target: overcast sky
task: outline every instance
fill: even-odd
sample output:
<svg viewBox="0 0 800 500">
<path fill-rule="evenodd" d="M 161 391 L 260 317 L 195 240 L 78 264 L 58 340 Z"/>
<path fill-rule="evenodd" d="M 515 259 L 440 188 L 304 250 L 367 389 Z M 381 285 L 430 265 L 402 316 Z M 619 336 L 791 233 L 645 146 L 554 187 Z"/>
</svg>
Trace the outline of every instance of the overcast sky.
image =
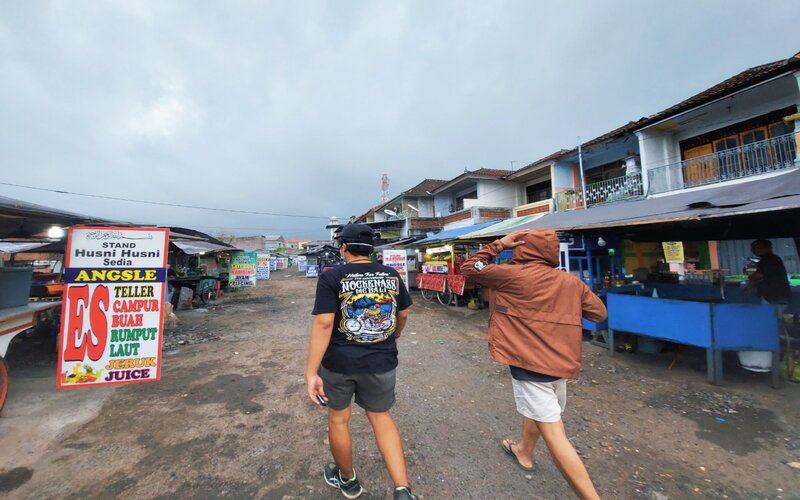
<svg viewBox="0 0 800 500">
<path fill-rule="evenodd" d="M 342 218 L 362 213 L 380 200 L 380 174 L 388 173 L 392 196 L 428 177 L 450 179 L 469 167 L 517 168 L 563 147 L 574 147 L 577 135 L 587 140 L 633 120 L 656 112 L 749 67 L 789 57 L 800 49 L 800 12 L 796 0 L 761 3 L 749 1 L 573 2 L 495 1 L 224 1 L 10 1 L 0 2 L 0 158 L 3 182 L 117 197 L 255 211 Z M 288 238 L 324 238 L 325 220 L 234 214 L 77 197 L 0 185 L 0 195 L 107 218 L 190 227 L 213 233 L 224 229 L 241 235 L 279 233 Z"/>
</svg>

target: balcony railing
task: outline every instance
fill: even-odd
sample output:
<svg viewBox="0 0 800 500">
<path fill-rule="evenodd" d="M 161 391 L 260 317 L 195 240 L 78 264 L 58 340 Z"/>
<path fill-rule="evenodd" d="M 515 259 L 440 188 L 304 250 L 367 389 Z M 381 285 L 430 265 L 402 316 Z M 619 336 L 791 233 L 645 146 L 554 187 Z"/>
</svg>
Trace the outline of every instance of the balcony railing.
<svg viewBox="0 0 800 500">
<path fill-rule="evenodd" d="M 641 175 L 637 173 L 605 180 L 586 185 L 586 206 L 588 207 L 639 198 L 643 196 L 643 188 Z M 555 195 L 557 210 L 561 211 L 578 208 L 583 208 L 583 191 L 579 188 L 558 193 Z"/>
<path fill-rule="evenodd" d="M 787 134 L 729 149 L 716 153 L 690 159 L 660 167 L 648 169 L 649 193 L 655 194 L 742 178 L 799 166 L 797 158 L 796 144 L 794 134 Z"/>
</svg>

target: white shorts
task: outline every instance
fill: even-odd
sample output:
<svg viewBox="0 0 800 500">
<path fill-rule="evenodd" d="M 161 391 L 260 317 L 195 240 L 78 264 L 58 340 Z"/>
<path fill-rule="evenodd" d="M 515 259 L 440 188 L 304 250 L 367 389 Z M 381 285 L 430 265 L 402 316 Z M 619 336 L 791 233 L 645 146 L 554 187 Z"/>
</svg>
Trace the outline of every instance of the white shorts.
<svg viewBox="0 0 800 500">
<path fill-rule="evenodd" d="M 561 379 L 551 382 L 543 382 L 521 381 L 512 378 L 512 385 L 518 412 L 524 416 L 535 421 L 547 423 L 559 422 L 566 405 L 566 379 Z"/>
</svg>

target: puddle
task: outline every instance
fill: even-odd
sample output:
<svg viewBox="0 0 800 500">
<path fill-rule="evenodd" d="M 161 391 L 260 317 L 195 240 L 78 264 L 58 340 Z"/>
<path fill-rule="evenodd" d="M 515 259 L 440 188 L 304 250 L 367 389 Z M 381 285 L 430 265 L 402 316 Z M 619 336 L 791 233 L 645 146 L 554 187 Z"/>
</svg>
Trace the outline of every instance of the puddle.
<svg viewBox="0 0 800 500">
<path fill-rule="evenodd" d="M 758 450 L 773 447 L 782 431 L 773 412 L 756 406 L 751 402 L 738 396 L 716 392 L 699 392 L 670 398 L 663 394 L 654 395 L 647 402 L 654 407 L 666 409 L 694 421 L 699 427 L 695 434 L 700 438 L 738 455 L 743 456 Z"/>
<path fill-rule="evenodd" d="M 33 470 L 25 467 L 18 467 L 0 473 L 0 493 L 11 492 L 29 481 L 33 474 Z"/>
</svg>

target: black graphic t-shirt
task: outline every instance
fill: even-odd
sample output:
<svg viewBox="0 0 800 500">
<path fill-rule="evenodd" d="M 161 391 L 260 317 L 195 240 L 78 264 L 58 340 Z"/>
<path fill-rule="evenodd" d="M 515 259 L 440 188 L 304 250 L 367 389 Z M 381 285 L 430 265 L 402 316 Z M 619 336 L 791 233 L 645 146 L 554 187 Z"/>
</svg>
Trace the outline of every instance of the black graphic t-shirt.
<svg viewBox="0 0 800 500">
<path fill-rule="evenodd" d="M 335 313 L 333 334 L 321 364 L 328 370 L 342 374 L 365 373 L 385 373 L 397 367 L 397 353 L 395 333 L 397 322 L 397 312 L 408 308 L 412 302 L 404 282 L 395 269 L 380 264 L 364 263 L 339 266 L 322 274 L 318 279 L 315 304 L 312 314 Z"/>
</svg>

